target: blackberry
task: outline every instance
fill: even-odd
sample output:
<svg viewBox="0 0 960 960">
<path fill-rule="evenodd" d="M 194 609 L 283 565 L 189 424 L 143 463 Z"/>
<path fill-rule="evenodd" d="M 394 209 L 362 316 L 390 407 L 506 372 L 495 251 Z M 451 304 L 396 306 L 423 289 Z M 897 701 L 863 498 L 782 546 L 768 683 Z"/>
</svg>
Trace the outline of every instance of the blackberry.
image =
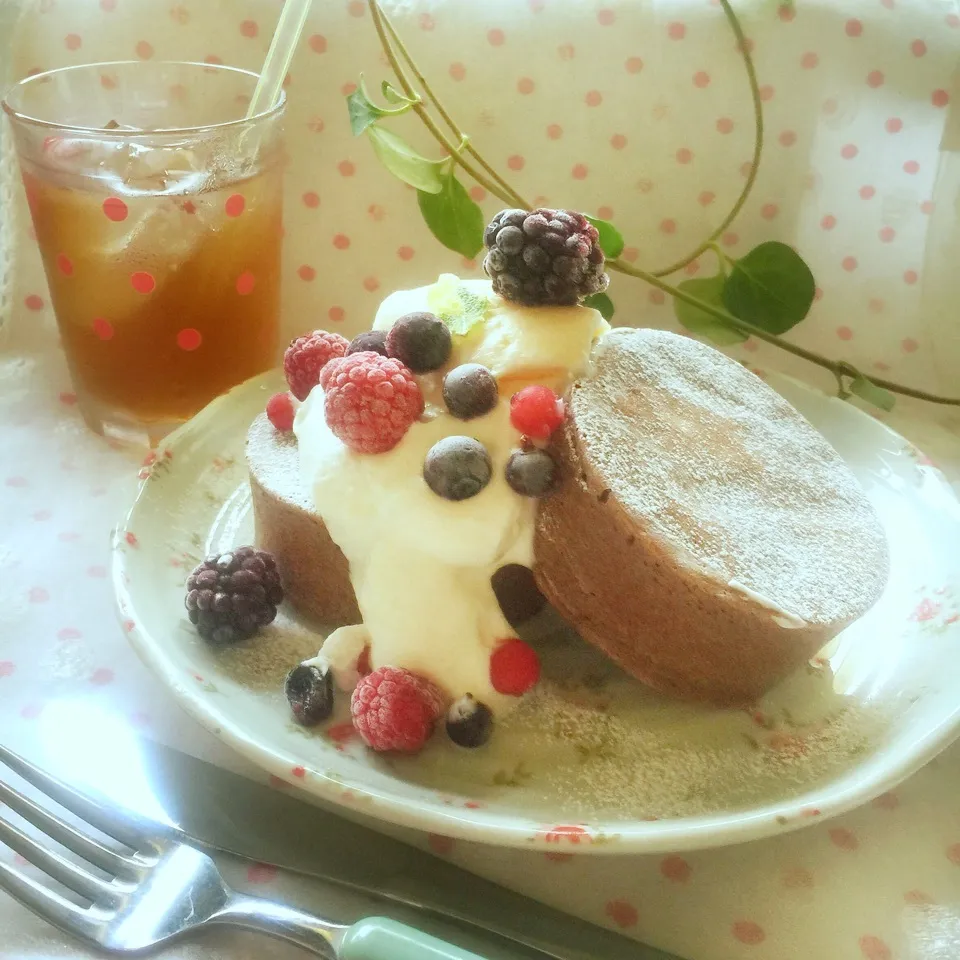
<svg viewBox="0 0 960 960">
<path fill-rule="evenodd" d="M 607 288 L 610 279 L 604 271 L 605 261 L 596 228 L 581 214 L 571 211 L 540 208 L 532 211 L 506 209 L 497 214 L 485 230 L 484 243 L 488 251 L 483 263 L 484 270 L 491 279 L 494 291 L 506 299 L 525 305 L 572 305 Z"/>
<path fill-rule="evenodd" d="M 456 367 L 447 374 L 443 382 L 443 398 L 452 416 L 462 420 L 468 420 L 484 415 L 496 406 L 498 399 L 498 387 L 496 379 L 486 367 L 475 363 L 468 363 Z"/>
<path fill-rule="evenodd" d="M 446 720 L 446 728 L 448 735 L 453 742 L 462 747 L 473 748 L 480 747 L 488 741 L 492 733 L 493 725 L 493 716 L 491 710 L 468 693 L 454 703 L 449 709 Z"/>
<path fill-rule="evenodd" d="M 391 328 L 386 337 L 387 355 L 400 360 L 415 374 L 424 374 L 440 368 L 449 358 L 452 348 L 452 338 L 449 328 L 433 314 L 425 312 L 416 312 L 400 317 Z"/>
<path fill-rule="evenodd" d="M 333 710 L 334 698 L 332 674 L 328 666 L 320 662 L 304 662 L 293 668 L 286 677 L 284 691 L 295 720 L 303 726 L 311 726 L 329 718 Z"/>
<path fill-rule="evenodd" d="M 231 645 L 253 636 L 260 628 L 272 622 L 283 599 L 283 592 L 273 555 L 250 546 L 242 546 L 231 552 L 209 557 L 196 567 L 187 580 L 185 603 L 189 618 L 203 639 L 215 646 Z"/>
<path fill-rule="evenodd" d="M 512 453 L 506 464 L 505 477 L 509 486 L 518 494 L 529 497 L 542 497 L 550 493 L 556 483 L 557 477 L 556 463 L 549 453 L 541 449 L 533 448 L 528 450 L 518 450 Z"/>
<path fill-rule="evenodd" d="M 373 352 L 387 357 L 386 338 L 386 331 L 372 330 L 360 334 L 351 341 L 345 353 L 349 355 L 360 352 Z"/>
<path fill-rule="evenodd" d="M 437 495 L 449 500 L 458 501 L 470 498 L 480 493 L 489 483 L 492 473 L 491 460 L 485 447 L 477 440 L 463 436 L 449 436 L 439 441 L 429 450 L 425 459 L 423 471 L 424 480 Z"/>
</svg>

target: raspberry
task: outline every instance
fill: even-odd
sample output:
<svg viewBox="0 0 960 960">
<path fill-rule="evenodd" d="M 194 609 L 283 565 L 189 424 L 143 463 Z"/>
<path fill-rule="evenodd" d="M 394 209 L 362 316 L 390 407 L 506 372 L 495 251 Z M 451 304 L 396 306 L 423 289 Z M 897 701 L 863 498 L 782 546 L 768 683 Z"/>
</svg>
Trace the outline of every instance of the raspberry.
<svg viewBox="0 0 960 960">
<path fill-rule="evenodd" d="M 285 432 L 292 432 L 295 413 L 294 405 L 288 392 L 274 394 L 267 402 L 265 410 L 269 420 L 278 431 Z"/>
<path fill-rule="evenodd" d="M 484 231 L 484 243 L 488 250 L 483 264 L 484 270 L 491 279 L 494 291 L 509 300 L 527 305 L 572 305 L 587 297 L 605 290 L 610 279 L 604 271 L 605 259 L 599 243 L 598 231 L 582 214 L 571 211 L 540 208 L 532 211 L 506 210 L 499 212 Z"/>
<path fill-rule="evenodd" d="M 324 372 L 323 387 L 326 392 L 325 416 L 327 424 L 335 435 L 352 450 L 359 453 L 380 453 L 389 451 L 399 443 L 408 429 L 423 412 L 424 403 L 420 388 L 411 371 L 396 359 L 384 357 L 369 350 L 350 355 L 336 361 Z"/>
<path fill-rule="evenodd" d="M 490 657 L 490 672 L 491 684 L 497 692 L 508 695 L 520 696 L 535 685 L 539 680 L 541 668 L 538 656 L 531 647 L 518 638 L 512 638 L 502 642 Z"/>
<path fill-rule="evenodd" d="M 361 679 L 352 695 L 351 710 L 354 726 L 368 746 L 377 752 L 392 751 L 415 753 L 425 745 L 444 709 L 444 699 L 439 689 L 431 682 L 405 669 L 382 667 Z"/>
<path fill-rule="evenodd" d="M 446 363 L 452 351 L 452 336 L 448 327 L 433 314 L 424 312 L 414 312 L 400 317 L 391 328 L 386 337 L 386 349 L 389 356 L 399 359 L 417 374 L 423 374 L 438 369 Z"/>
<path fill-rule="evenodd" d="M 187 581 L 185 603 L 190 621 L 196 625 L 201 637 L 217 647 L 233 644 L 250 637 L 274 619 L 283 596 L 275 561 L 271 554 L 247 545 L 228 553 L 209 557 L 194 569 Z"/>
<path fill-rule="evenodd" d="M 556 462 L 546 450 L 532 449 L 514 451 L 509 458 L 505 470 L 505 477 L 509 486 L 518 494 L 529 497 L 542 497 L 547 495 L 555 485 L 557 477 Z"/>
<path fill-rule="evenodd" d="M 533 385 L 524 388 L 512 396 L 510 403 L 510 419 L 513 426 L 522 434 L 533 439 L 547 440 L 562 423 L 565 415 L 564 402 L 547 386 Z"/>
<path fill-rule="evenodd" d="M 344 356 L 349 345 L 346 339 L 338 334 L 317 330 L 310 334 L 294 339 L 285 351 L 283 365 L 288 384 L 293 395 L 299 400 L 305 400 L 313 387 L 319 383 L 320 372 L 330 359 Z"/>
</svg>

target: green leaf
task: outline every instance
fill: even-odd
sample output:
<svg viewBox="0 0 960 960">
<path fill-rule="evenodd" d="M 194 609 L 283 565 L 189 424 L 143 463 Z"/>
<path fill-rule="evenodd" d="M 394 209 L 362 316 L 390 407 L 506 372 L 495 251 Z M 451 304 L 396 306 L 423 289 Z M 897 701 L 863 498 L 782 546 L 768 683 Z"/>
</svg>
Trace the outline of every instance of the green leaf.
<svg viewBox="0 0 960 960">
<path fill-rule="evenodd" d="M 683 327 L 693 333 L 707 338 L 715 344 L 722 346 L 743 342 L 748 339 L 747 335 L 729 326 L 721 320 L 698 308 L 675 297 L 673 303 L 676 317 Z M 678 289 L 714 307 L 724 309 L 724 291 L 726 279 L 721 273 L 713 277 L 689 279 L 678 284 Z"/>
<path fill-rule="evenodd" d="M 606 259 L 617 259 L 623 251 L 625 244 L 624 238 L 613 224 L 608 221 L 586 215 L 587 220 L 599 231 L 599 243 Z"/>
<path fill-rule="evenodd" d="M 609 321 L 613 316 L 615 312 L 614 304 L 610 297 L 605 293 L 598 293 L 592 295 L 584 300 L 584 305 L 598 310 L 605 319 Z"/>
<path fill-rule="evenodd" d="M 388 80 L 383 80 L 381 87 L 382 95 L 388 103 L 407 105 L 411 106 L 418 101 L 413 100 L 400 93 Z"/>
<path fill-rule="evenodd" d="M 420 155 L 400 137 L 392 132 L 379 127 L 369 127 L 366 131 L 377 157 L 390 172 L 399 179 L 428 194 L 438 194 L 443 188 L 443 168 L 450 162 L 446 159 L 434 161 Z"/>
<path fill-rule="evenodd" d="M 370 100 L 361 77 L 358 88 L 347 96 L 347 101 L 351 130 L 354 136 L 358 136 L 389 112 L 379 107 Z"/>
<path fill-rule="evenodd" d="M 783 334 L 805 318 L 813 302 L 816 287 L 813 276 L 803 259 L 790 247 L 777 241 L 769 241 L 759 245 L 734 263 L 723 292 L 723 303 L 733 315 L 770 333 Z"/>
<path fill-rule="evenodd" d="M 406 112 L 415 103 L 395 91 L 385 80 L 383 86 L 384 97 L 390 102 L 401 105 L 392 109 L 380 107 L 371 101 L 361 75 L 358 88 L 347 96 L 347 101 L 351 130 L 355 136 L 359 136 L 383 117 L 396 116 Z M 389 87 L 390 93 L 386 92 Z"/>
<path fill-rule="evenodd" d="M 849 391 L 864 401 L 885 411 L 890 411 L 895 407 L 896 399 L 891 392 L 877 385 L 867 378 L 861 375 L 853 379 L 849 386 Z"/>
<path fill-rule="evenodd" d="M 463 185 L 457 179 L 451 169 L 441 175 L 441 185 L 439 191 L 418 191 L 418 203 L 424 220 L 433 234 L 444 246 L 468 258 L 474 258 L 483 247 L 483 235 L 485 222 L 482 210 L 470 197 Z"/>
</svg>

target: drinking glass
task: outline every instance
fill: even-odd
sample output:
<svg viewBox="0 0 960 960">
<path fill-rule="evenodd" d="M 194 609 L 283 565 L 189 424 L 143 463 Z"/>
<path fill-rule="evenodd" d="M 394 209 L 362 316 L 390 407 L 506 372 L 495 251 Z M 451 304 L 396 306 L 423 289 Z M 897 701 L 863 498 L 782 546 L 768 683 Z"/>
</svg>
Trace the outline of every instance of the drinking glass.
<svg viewBox="0 0 960 960">
<path fill-rule="evenodd" d="M 251 119 L 244 116 L 258 78 L 254 73 L 226 66 L 179 62 L 129 61 L 68 67 L 25 78 L 8 92 L 2 104 L 12 122 L 20 168 L 65 353 L 82 413 L 92 429 L 109 436 L 153 443 L 222 392 L 275 364 L 278 351 L 282 225 L 282 120 L 284 101 Z"/>
</svg>

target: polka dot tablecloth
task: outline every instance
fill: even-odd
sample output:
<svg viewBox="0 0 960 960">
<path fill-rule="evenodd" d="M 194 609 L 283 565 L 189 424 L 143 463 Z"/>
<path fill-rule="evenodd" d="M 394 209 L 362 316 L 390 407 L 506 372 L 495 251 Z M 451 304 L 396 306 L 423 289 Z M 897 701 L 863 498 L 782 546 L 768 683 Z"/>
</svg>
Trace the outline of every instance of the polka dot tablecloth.
<svg viewBox="0 0 960 960">
<path fill-rule="evenodd" d="M 844 357 L 861 368 L 933 390 L 957 391 L 960 369 L 958 194 L 960 6 L 950 0 L 853 0 L 841 3 L 737 3 L 756 62 L 766 114 L 766 154 L 752 199 L 719 242 L 734 257 L 763 238 L 794 243 L 813 267 L 819 289 L 811 315 L 790 337 L 809 348 Z M 742 66 L 719 6 L 709 0 L 459 0 L 397 0 L 386 5 L 436 88 L 484 153 L 536 202 L 585 208 L 616 222 L 628 238 L 624 258 L 656 269 L 682 256 L 722 219 L 750 170 L 752 123 Z M 960 751 L 955 746 L 899 788 L 849 816 L 772 840 L 679 857 L 577 858 L 562 852 L 547 857 L 411 836 L 438 855 L 600 924 L 696 960 L 954 960 L 960 953 Z M 76 695 L 113 706 L 137 728 L 226 765 L 239 763 L 189 721 L 130 651 L 112 613 L 107 540 L 132 492 L 140 457 L 91 437 L 80 422 L 5 139 L 0 208 L 0 724 L 4 739 L 29 752 L 46 703 Z M 438 248 L 419 220 L 411 193 L 380 170 L 367 143 L 350 136 L 343 99 L 364 71 L 372 90 L 387 76 L 364 2 L 317 2 L 290 73 L 284 307 L 286 333 L 327 325 L 353 333 L 367 326 L 381 297 L 394 288 L 428 282 L 443 270 L 475 275 L 478 265 Z M 0 0 L 0 39 L 17 34 L 6 58 L 12 75 L 91 60 L 185 58 L 255 67 L 264 55 L 281 4 L 276 0 Z M 929 453 L 960 484 L 960 419 L 944 409 L 904 402 L 883 418 Z M 0 957 L 83 957 L 84 953 L 0 896 Z M 619 276 L 611 289 L 619 321 L 675 328 L 670 305 L 659 292 Z M 236 935 L 170 950 L 169 957 L 261 957 L 262 942 Z M 828 385 L 809 366 L 749 340 L 738 356 Z M 240 881 L 268 891 L 280 883 L 269 869 L 255 868 Z M 397 124 L 424 151 L 431 147 L 413 120 Z M 470 194 L 492 215 L 499 204 L 469 181 Z M 685 268 L 688 276 L 713 270 L 707 256 Z M 269 956 L 295 956 L 295 951 L 270 944 Z"/>
</svg>

